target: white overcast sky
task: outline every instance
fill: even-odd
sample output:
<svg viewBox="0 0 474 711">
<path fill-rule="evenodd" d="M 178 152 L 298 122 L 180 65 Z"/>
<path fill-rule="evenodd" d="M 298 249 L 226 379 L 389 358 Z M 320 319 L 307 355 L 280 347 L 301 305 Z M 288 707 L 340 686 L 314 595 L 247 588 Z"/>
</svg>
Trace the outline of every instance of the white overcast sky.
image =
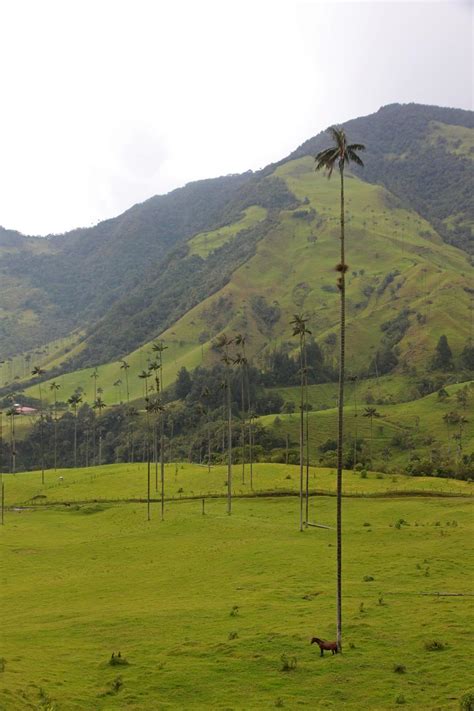
<svg viewBox="0 0 474 711">
<path fill-rule="evenodd" d="M 411 101 L 472 109 L 472 4 L 469 0 L 316 2 L 293 0 L 193 0 L 0 0 L 0 225 L 29 234 L 58 233 L 119 214 L 133 204 L 196 179 L 259 168 L 282 157 L 328 125 L 372 112 L 387 103 Z"/>
</svg>

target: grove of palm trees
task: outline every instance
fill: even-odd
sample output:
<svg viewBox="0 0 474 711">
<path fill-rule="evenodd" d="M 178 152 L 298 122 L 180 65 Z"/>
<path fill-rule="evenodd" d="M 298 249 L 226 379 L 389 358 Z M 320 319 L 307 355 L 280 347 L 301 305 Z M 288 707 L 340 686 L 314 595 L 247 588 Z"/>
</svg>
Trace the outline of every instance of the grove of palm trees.
<svg viewBox="0 0 474 711">
<path fill-rule="evenodd" d="M 464 3 L 284 3 L 218 8 L 208 4 L 123 4 L 56 8 L 47 0 L 39 7 L 8 6 L 3 13 L 4 124 L 0 181 L 0 560 L 1 565 L 0 708 L 6 711 L 37 709 L 82 711 L 307 708 L 380 711 L 398 708 L 467 711 L 474 708 L 471 665 L 474 438 L 474 312 L 472 178 L 474 143 L 470 58 L 472 9 Z"/>
</svg>

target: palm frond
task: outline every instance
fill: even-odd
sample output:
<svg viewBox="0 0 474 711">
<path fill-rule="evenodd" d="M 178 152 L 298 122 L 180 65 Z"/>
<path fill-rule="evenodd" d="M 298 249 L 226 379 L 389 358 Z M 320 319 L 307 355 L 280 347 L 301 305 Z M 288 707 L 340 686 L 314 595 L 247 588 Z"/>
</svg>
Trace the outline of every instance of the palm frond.
<svg viewBox="0 0 474 711">
<path fill-rule="evenodd" d="M 335 126 L 332 126 L 327 129 L 327 132 L 331 135 L 339 149 L 345 148 L 346 144 L 346 138 L 345 133 L 343 128 Z"/>
<path fill-rule="evenodd" d="M 348 149 L 347 155 L 348 157 L 348 162 L 351 161 L 355 162 L 358 165 L 363 167 L 365 165 L 364 164 L 360 157 L 353 151 Z"/>
</svg>

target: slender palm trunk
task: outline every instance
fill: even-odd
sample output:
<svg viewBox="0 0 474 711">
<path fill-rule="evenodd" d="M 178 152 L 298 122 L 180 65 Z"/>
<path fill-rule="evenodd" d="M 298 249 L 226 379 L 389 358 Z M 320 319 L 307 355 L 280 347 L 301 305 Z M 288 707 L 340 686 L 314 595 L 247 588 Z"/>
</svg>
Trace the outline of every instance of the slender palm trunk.
<svg viewBox="0 0 474 711">
<path fill-rule="evenodd" d="M 208 415 L 207 427 L 208 433 L 207 431 L 208 437 L 208 473 L 210 473 L 211 469 L 211 433 L 209 417 Z"/>
<path fill-rule="evenodd" d="M 338 418 L 337 463 L 337 519 L 336 524 L 337 546 L 337 643 L 339 651 L 342 651 L 342 476 L 343 454 L 343 422 L 344 400 L 345 354 L 345 250 L 344 187 L 343 164 L 340 163 L 341 192 L 340 197 L 341 206 L 340 225 L 341 229 L 340 242 L 340 263 L 342 267 L 340 274 L 340 344 Z"/>
<path fill-rule="evenodd" d="M 371 415 L 370 420 L 370 460 L 371 469 L 373 469 L 373 422 L 373 418 Z"/>
<path fill-rule="evenodd" d="M 303 531 L 303 497 L 304 475 L 304 356 L 303 335 L 300 338 L 300 367 L 301 371 L 300 394 L 300 433 L 299 431 L 300 439 L 300 488 L 299 492 L 300 506 L 300 531 Z"/>
<path fill-rule="evenodd" d="M 153 454 L 155 469 L 155 491 L 158 492 L 158 428 L 158 424 L 155 420 L 153 428 Z"/>
<path fill-rule="evenodd" d="M 16 473 L 16 439 L 14 414 L 12 413 L 11 417 L 10 430 L 11 454 L 11 473 L 14 474 Z"/>
<path fill-rule="evenodd" d="M 250 485 L 251 491 L 253 491 L 253 435 L 252 416 L 250 392 L 250 385 L 249 370 L 246 364 L 245 374 L 247 393 L 247 402 L 248 424 L 248 431 L 249 453 L 249 463 Z"/>
<path fill-rule="evenodd" d="M 242 411 L 241 418 L 242 416 L 241 425 L 241 436 L 242 458 L 242 484 L 245 484 L 245 456 L 246 452 L 245 441 L 245 427 L 246 423 L 245 412 L 245 405 L 244 382 L 244 377 L 243 364 L 241 367 L 241 405 Z"/>
<path fill-rule="evenodd" d="M 357 464 L 357 452 L 358 430 L 358 422 L 357 417 L 358 419 L 357 404 L 357 381 L 354 381 L 354 409 L 355 427 L 354 444 L 353 467 L 354 472 Z"/>
<path fill-rule="evenodd" d="M 306 470 L 305 493 L 305 521 L 307 526 L 309 519 L 309 468 L 310 464 L 309 457 L 309 412 L 308 387 L 307 352 L 306 354 L 306 348 L 304 353 L 305 371 L 305 427 L 306 449 Z"/>
<path fill-rule="evenodd" d="M 227 366 L 227 403 L 228 425 L 228 478 L 228 493 L 227 512 L 230 516 L 232 507 L 232 420 L 231 397 L 231 387 L 229 370 L 229 366 Z"/>
<path fill-rule="evenodd" d="M 165 489 L 165 482 L 164 459 L 164 414 L 162 411 L 160 419 L 160 463 L 161 485 L 161 520 L 164 521 L 164 511 Z"/>
</svg>

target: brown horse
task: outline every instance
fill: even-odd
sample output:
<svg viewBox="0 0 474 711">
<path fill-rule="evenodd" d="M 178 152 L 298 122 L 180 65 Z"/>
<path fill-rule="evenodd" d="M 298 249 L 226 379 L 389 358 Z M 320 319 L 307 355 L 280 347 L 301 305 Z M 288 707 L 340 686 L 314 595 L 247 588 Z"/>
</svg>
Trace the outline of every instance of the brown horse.
<svg viewBox="0 0 474 711">
<path fill-rule="evenodd" d="M 322 640 L 316 637 L 313 637 L 310 644 L 317 643 L 320 649 L 320 657 L 324 656 L 324 650 L 331 651 L 333 655 L 338 653 L 338 649 L 337 642 L 333 641 L 330 642 Z"/>
</svg>

